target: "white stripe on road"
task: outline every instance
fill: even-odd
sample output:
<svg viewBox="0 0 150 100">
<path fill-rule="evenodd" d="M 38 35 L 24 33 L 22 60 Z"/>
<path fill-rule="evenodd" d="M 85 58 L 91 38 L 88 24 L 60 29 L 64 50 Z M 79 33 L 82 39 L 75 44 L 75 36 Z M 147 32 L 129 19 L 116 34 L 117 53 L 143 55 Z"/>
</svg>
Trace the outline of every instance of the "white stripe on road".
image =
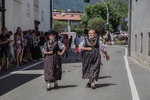
<svg viewBox="0 0 150 100">
<path fill-rule="evenodd" d="M 1 77 L 0 76 L 0 80 L 10 76 L 14 74 L 20 73 L 19 72 L 33 67 L 37 65 L 42 63 L 44 61 L 39 61 L 41 62 L 38 62 L 29 66 L 26 67 L 17 71 L 12 72 L 8 74 Z"/>
<path fill-rule="evenodd" d="M 129 81 L 131 91 L 132 95 L 132 100 L 140 100 L 137 90 L 134 80 L 132 75 L 131 70 L 129 66 L 129 63 L 127 57 L 127 48 L 123 47 L 125 49 L 125 53 L 124 58 L 125 60 L 127 73 Z"/>
</svg>

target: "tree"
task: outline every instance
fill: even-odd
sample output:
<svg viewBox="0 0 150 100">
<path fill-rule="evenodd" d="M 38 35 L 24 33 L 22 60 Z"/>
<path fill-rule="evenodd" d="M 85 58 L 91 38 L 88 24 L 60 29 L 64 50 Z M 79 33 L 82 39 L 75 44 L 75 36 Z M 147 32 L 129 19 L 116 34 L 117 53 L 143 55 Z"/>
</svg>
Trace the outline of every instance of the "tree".
<svg viewBox="0 0 150 100">
<path fill-rule="evenodd" d="M 93 18 L 89 20 L 88 23 L 88 27 L 87 25 L 88 29 L 92 29 L 96 30 L 101 33 L 105 32 L 104 31 L 104 28 L 103 28 L 105 21 L 101 18 Z"/>
<path fill-rule="evenodd" d="M 59 33 L 64 32 L 67 28 L 67 23 L 66 22 L 58 21 L 54 20 L 56 21 L 53 21 L 53 29 L 59 32 Z"/>
<path fill-rule="evenodd" d="M 123 29 L 123 30 L 127 30 L 127 22 L 125 22 L 125 18 L 127 18 L 128 14 L 128 5 L 126 1 L 127 0 L 117 0 L 116 3 L 115 8 L 117 9 L 115 9 L 117 13 L 120 13 L 121 17 L 121 22 L 120 23 Z"/>
<path fill-rule="evenodd" d="M 126 7 L 127 8 L 127 3 L 126 5 L 123 1 L 125 0 L 119 0 L 117 3 L 117 0 L 107 0 L 107 2 L 106 2 L 108 6 L 109 12 L 109 26 L 111 26 L 113 30 L 113 31 L 117 31 L 118 30 L 118 26 L 121 24 L 125 24 L 123 23 L 124 21 L 124 19 L 127 15 L 127 11 Z M 107 13 L 105 5 L 104 6 L 103 2 L 99 2 L 97 3 L 92 5 L 88 5 L 85 9 L 85 14 L 82 18 L 82 23 L 86 28 L 87 26 L 87 24 L 90 19 L 97 18 L 102 18 L 106 23 L 107 17 Z M 125 4 L 126 6 L 124 6 Z"/>
</svg>

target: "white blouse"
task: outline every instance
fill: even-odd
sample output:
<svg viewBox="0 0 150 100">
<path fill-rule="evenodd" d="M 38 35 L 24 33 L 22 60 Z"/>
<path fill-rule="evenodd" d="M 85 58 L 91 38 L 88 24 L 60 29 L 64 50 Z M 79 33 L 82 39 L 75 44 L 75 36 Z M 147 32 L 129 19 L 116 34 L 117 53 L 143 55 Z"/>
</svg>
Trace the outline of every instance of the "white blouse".
<svg viewBox="0 0 150 100">
<path fill-rule="evenodd" d="M 58 41 L 58 46 L 60 50 L 64 50 L 65 49 L 65 45 L 60 41 Z M 47 52 L 48 47 L 47 49 L 48 46 L 46 46 L 50 43 L 51 43 L 50 39 L 49 41 L 45 43 L 43 49 L 42 50 L 43 52 Z"/>
<path fill-rule="evenodd" d="M 104 44 L 99 38 L 99 49 L 101 52 L 106 51 L 106 46 L 108 45 Z M 78 47 L 79 52 L 83 51 L 80 49 L 83 47 L 85 47 L 85 38 L 79 45 L 79 49 Z"/>
</svg>

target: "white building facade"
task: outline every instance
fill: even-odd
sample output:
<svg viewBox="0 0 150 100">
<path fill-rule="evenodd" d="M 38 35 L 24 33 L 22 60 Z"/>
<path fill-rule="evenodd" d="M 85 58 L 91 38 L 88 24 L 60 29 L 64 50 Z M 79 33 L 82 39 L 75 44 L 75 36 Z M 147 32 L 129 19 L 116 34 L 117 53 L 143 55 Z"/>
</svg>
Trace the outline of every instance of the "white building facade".
<svg viewBox="0 0 150 100">
<path fill-rule="evenodd" d="M 149 10 L 150 8 L 149 3 L 150 5 L 150 0 L 132 0 L 132 11 L 131 28 L 131 56 L 138 60 L 140 62 L 150 67 L 150 19 L 149 21 L 150 17 L 150 10 Z"/>
<path fill-rule="evenodd" d="M 42 31 L 44 32 L 49 30 L 50 28 L 50 0 L 0 0 L 0 1 L 5 2 L 5 3 L 4 7 L 6 11 L 3 12 L 5 12 L 5 16 L 4 17 L 0 17 L 0 27 L 5 26 L 7 27 L 9 31 L 15 32 L 17 27 L 21 27 L 23 31 L 24 30 L 35 29 L 35 30 Z M 0 16 L 2 16 L 1 12 L 0 14 L 1 14 Z"/>
</svg>

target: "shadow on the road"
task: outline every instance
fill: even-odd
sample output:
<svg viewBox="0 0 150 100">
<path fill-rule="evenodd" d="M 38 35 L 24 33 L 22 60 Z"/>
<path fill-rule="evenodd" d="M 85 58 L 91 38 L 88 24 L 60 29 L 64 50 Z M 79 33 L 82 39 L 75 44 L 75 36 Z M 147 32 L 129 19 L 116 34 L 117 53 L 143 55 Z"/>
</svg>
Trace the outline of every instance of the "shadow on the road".
<svg viewBox="0 0 150 100">
<path fill-rule="evenodd" d="M 97 79 L 100 79 L 111 78 L 113 77 L 111 76 L 102 76 Z"/>
<path fill-rule="evenodd" d="M 38 77 L 42 76 L 42 74 L 15 74 L 13 75 L 8 77 L 4 79 L 0 80 L 0 96 L 1 96 L 7 93 L 8 92 L 13 91 L 11 90 L 15 89 L 20 86 Z"/>
<path fill-rule="evenodd" d="M 96 88 L 100 88 L 107 87 L 113 85 L 117 85 L 117 84 L 105 83 L 103 84 L 96 84 Z"/>
<path fill-rule="evenodd" d="M 79 87 L 76 85 L 67 85 L 61 86 L 61 85 L 56 88 L 54 89 L 61 89 L 68 88 Z"/>
</svg>

